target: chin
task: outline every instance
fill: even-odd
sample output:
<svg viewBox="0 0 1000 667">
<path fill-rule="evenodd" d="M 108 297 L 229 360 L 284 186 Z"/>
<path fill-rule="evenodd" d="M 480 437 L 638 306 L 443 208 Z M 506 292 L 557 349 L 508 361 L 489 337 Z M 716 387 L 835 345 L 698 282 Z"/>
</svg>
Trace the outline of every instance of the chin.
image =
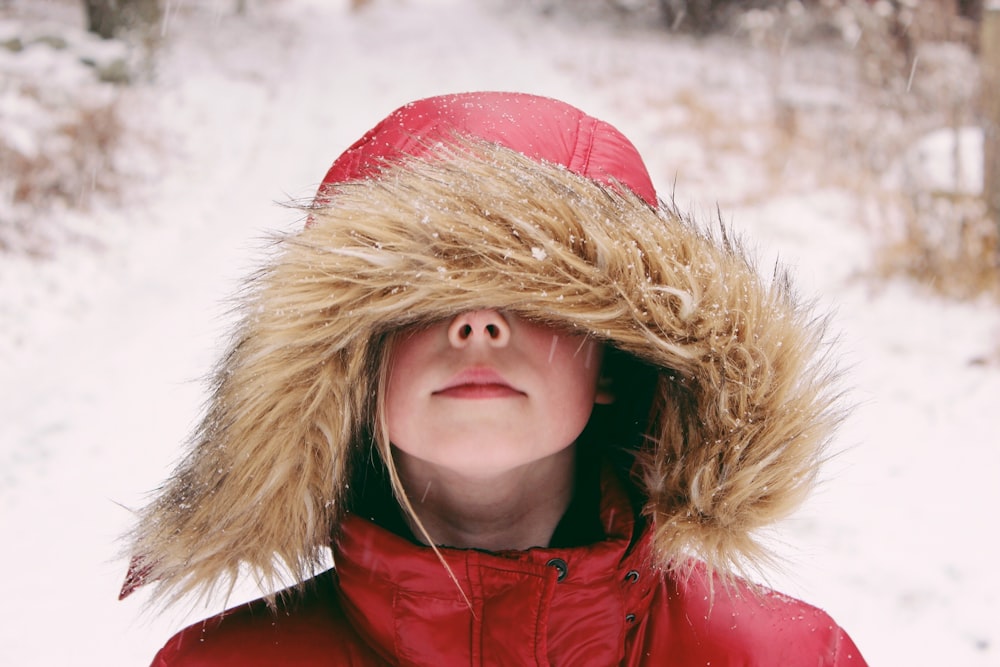
<svg viewBox="0 0 1000 667">
<path fill-rule="evenodd" d="M 455 472 L 472 473 L 506 469 L 529 463 L 533 457 L 523 454 L 499 451 L 485 443 L 481 445 L 478 443 L 474 446 L 464 444 L 448 447 L 437 446 L 431 451 L 420 452 L 411 450 L 409 454 L 437 467 L 446 468 Z"/>
<path fill-rule="evenodd" d="M 488 478 L 536 463 L 553 455 L 563 448 L 556 448 L 550 451 L 535 447 L 527 448 L 504 448 L 486 442 L 478 443 L 471 451 L 468 445 L 463 445 L 462 449 L 452 451 L 450 456 L 440 458 L 434 463 L 464 476 L 476 478 Z"/>
</svg>

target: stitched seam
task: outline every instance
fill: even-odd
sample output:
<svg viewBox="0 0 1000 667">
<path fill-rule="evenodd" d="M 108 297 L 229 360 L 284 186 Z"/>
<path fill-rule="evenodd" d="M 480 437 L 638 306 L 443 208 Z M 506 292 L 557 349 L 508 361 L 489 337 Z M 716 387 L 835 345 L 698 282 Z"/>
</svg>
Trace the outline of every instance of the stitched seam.
<svg viewBox="0 0 1000 667">
<path fill-rule="evenodd" d="M 537 619 L 535 645 L 535 657 L 537 664 L 541 667 L 547 667 L 551 664 L 548 659 L 547 634 L 547 625 L 548 617 L 557 584 L 552 578 L 544 578 L 542 581 L 543 585 L 542 592 L 542 598 L 539 605 L 539 611 Z"/>
<path fill-rule="evenodd" d="M 587 143 L 583 156 L 583 162 L 580 170 L 582 174 L 589 176 L 589 165 L 596 138 L 597 122 L 593 119 L 586 116 L 583 120 L 587 125 L 586 139 Z M 582 129 L 583 122 L 578 123 L 578 143 Z"/>
</svg>

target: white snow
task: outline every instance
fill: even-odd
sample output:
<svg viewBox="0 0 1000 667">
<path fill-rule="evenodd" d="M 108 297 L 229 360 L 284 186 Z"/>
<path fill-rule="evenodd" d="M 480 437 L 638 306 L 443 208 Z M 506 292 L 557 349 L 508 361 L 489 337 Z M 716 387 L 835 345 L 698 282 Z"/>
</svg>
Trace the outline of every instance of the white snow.
<svg viewBox="0 0 1000 667">
<path fill-rule="evenodd" d="M 915 667 L 1000 665 L 1000 589 L 994 516 L 1000 505 L 1000 442 L 996 427 L 1000 379 L 1000 311 L 994 303 L 949 303 L 902 282 L 876 287 L 858 275 L 869 263 L 873 243 L 858 218 L 859 204 L 851 190 L 819 186 L 799 165 L 785 176 L 791 187 L 775 190 L 763 173 L 775 166 L 755 120 L 770 98 L 765 53 L 719 39 L 700 43 L 652 30 L 635 34 L 596 24 L 567 24 L 501 2 L 475 3 L 452 0 L 377 0 L 355 13 L 343 1 L 307 0 L 251 1 L 246 16 L 234 15 L 235 1 L 167 2 L 166 32 L 153 77 L 120 93 L 137 131 L 124 161 L 137 176 L 123 201 L 98 201 L 85 213 L 55 212 L 87 242 L 65 242 L 50 259 L 0 254 L 0 510 L 5 601 L 0 626 L 0 665 L 147 665 L 163 642 L 180 627 L 255 594 L 242 586 L 231 600 L 158 614 L 143 612 L 146 592 L 119 603 L 115 598 L 126 568 L 116 540 L 130 525 L 130 514 L 169 473 L 205 399 L 204 377 L 223 348 L 229 318 L 226 300 L 266 250 L 266 232 L 301 225 L 299 215 L 277 203 L 309 197 L 334 158 L 386 113 L 413 98 L 467 89 L 515 89 L 563 98 L 620 127 L 646 156 L 661 193 L 705 216 L 720 202 L 724 218 L 748 235 L 768 262 L 777 257 L 794 268 L 801 291 L 830 312 L 857 408 L 840 433 L 822 485 L 803 510 L 771 534 L 785 565 L 768 580 L 779 589 L 828 610 L 851 634 L 870 664 Z M 40 120 L 0 89 L 0 130 L 30 151 L 39 138 L 23 129 Z M 956 174 L 941 134 L 918 146 L 921 164 L 937 164 L 936 179 Z M 698 122 L 710 113 L 740 128 L 735 142 Z M 962 154 L 974 153 L 975 135 L 963 134 Z M 822 105 L 830 87 L 809 93 Z M 40 55 L 31 67 L 51 68 Z"/>
</svg>

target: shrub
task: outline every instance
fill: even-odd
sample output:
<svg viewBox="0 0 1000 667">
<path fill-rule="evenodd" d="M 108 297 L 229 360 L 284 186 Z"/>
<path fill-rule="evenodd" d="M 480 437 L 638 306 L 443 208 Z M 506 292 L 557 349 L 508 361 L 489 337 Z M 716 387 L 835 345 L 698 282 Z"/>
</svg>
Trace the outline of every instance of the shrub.
<svg viewBox="0 0 1000 667">
<path fill-rule="evenodd" d="M 122 175 L 115 165 L 124 129 L 124 116 L 120 107 L 121 89 L 106 81 L 109 72 L 121 71 L 112 65 L 123 60 L 124 45 L 105 42 L 85 34 L 82 29 L 33 21 L 6 20 L 0 26 L 0 145 L 0 170 L 5 175 L 0 185 L 0 251 L 50 255 L 53 243 L 68 233 L 67 212 L 89 208 L 97 198 L 117 195 Z"/>
<path fill-rule="evenodd" d="M 986 215 L 982 200 L 979 196 L 957 193 L 913 192 L 902 209 L 902 225 L 899 233 L 887 235 L 876 258 L 876 275 L 882 278 L 903 276 L 929 287 L 935 292 L 951 298 L 966 300 L 986 295 L 1000 299 L 1000 237 L 996 223 Z"/>
</svg>

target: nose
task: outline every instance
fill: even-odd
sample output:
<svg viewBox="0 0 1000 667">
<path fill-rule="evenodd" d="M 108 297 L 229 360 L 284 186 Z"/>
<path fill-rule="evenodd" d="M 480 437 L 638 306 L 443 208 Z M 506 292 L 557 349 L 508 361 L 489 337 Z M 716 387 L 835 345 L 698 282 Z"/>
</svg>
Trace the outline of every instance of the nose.
<svg viewBox="0 0 1000 667">
<path fill-rule="evenodd" d="M 509 324 L 500 312 L 492 309 L 463 312 L 453 318 L 448 327 L 448 341 L 454 348 L 463 348 L 476 344 L 484 344 L 490 347 L 504 347 L 510 342 L 511 332 Z"/>
</svg>

